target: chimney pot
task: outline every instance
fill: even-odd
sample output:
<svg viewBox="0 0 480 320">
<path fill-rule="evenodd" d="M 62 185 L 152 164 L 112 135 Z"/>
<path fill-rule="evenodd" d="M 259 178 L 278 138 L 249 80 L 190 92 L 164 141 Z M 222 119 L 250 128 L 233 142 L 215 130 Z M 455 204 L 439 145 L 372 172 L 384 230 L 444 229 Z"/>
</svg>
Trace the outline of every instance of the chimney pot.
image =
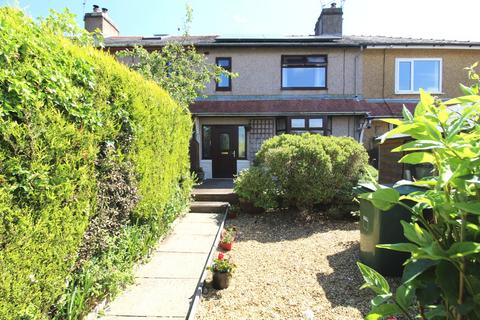
<svg viewBox="0 0 480 320">
<path fill-rule="evenodd" d="M 102 34 L 106 38 L 114 36 L 119 36 L 119 31 L 118 29 L 108 14 L 108 8 L 101 8 L 97 5 L 94 5 L 93 8 L 94 12 L 89 12 L 85 13 L 84 19 L 85 25 L 85 29 L 89 32 L 94 32 L 98 29 Z"/>
<path fill-rule="evenodd" d="M 315 36 L 329 36 L 342 37 L 343 11 L 341 7 L 337 8 L 335 2 L 331 3 L 331 7 L 322 9 L 322 11 L 316 23 L 315 28 Z"/>
</svg>

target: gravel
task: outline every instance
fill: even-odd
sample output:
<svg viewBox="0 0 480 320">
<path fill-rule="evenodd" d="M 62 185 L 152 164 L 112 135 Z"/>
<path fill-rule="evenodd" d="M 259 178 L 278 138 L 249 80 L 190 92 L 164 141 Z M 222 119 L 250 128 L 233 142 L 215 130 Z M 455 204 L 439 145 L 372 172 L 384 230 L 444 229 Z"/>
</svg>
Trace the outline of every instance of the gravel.
<svg viewBox="0 0 480 320">
<path fill-rule="evenodd" d="M 350 221 L 320 221 L 300 222 L 291 214 L 286 212 L 261 215 L 241 215 L 236 219 L 227 221 L 227 225 L 236 225 L 240 232 L 240 236 L 234 244 L 233 249 L 228 254 L 237 266 L 229 288 L 219 291 L 213 289 L 210 284 L 211 274 L 207 279 L 203 296 L 196 315 L 196 319 L 306 319 L 305 314 L 313 313 L 316 319 L 362 319 L 364 314 L 369 311 L 369 302 L 373 296 L 368 290 L 358 290 L 363 281 L 355 263 L 358 259 L 359 243 L 358 223 Z"/>
</svg>

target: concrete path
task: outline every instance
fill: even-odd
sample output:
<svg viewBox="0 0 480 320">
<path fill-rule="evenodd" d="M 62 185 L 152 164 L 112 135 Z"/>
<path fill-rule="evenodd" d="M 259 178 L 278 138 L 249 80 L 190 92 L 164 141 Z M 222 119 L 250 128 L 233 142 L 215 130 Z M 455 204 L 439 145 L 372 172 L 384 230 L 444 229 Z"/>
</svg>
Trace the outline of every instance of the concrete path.
<svg viewBox="0 0 480 320">
<path fill-rule="evenodd" d="M 205 273 L 204 271 L 219 241 L 219 232 L 225 217 L 225 204 L 219 204 L 220 208 L 212 208 L 211 213 L 188 213 L 177 222 L 169 236 L 156 249 L 150 261 L 137 269 L 135 275 L 135 284 L 128 288 L 105 308 L 105 315 L 100 319 L 109 320 L 138 320 L 166 318 L 181 319 L 188 318 L 193 301 L 198 293 L 203 282 Z"/>
</svg>

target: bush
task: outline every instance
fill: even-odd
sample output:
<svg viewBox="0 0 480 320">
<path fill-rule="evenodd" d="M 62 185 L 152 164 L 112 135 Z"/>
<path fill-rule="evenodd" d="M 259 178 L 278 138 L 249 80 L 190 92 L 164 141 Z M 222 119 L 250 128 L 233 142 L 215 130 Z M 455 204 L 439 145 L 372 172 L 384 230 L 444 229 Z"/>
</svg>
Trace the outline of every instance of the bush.
<svg viewBox="0 0 480 320">
<path fill-rule="evenodd" d="M 244 199 L 249 201 L 256 207 L 266 209 L 278 207 L 278 189 L 272 177 L 265 168 L 257 167 L 253 167 L 242 171 L 235 180 L 234 187 L 234 192 L 238 195 L 240 199 Z"/>
<path fill-rule="evenodd" d="M 36 25 L 19 10 L 0 8 L 0 93 L 1 97 L 0 130 L 0 307 L 0 318 L 40 319 L 57 314 L 59 318 L 80 318 L 97 299 L 107 295 L 127 280 L 132 263 L 146 253 L 186 204 L 190 190 L 188 148 L 192 125 L 189 114 L 183 111 L 162 89 L 116 62 L 114 58 L 84 44 L 83 37 L 63 38 L 64 26 L 71 28 L 72 17 L 66 20 L 59 16 Z M 82 257 L 77 256 L 81 247 Z"/>
<path fill-rule="evenodd" d="M 264 143 L 257 154 L 256 164 L 268 168 L 269 172 L 276 178 L 283 198 L 283 205 L 292 206 L 301 209 L 309 209 L 318 204 L 325 205 L 335 203 L 351 202 L 353 198 L 352 188 L 357 183 L 367 164 L 368 156 L 364 148 L 351 138 L 341 137 L 327 137 L 313 134 L 293 135 L 286 134 L 271 138 Z"/>
</svg>

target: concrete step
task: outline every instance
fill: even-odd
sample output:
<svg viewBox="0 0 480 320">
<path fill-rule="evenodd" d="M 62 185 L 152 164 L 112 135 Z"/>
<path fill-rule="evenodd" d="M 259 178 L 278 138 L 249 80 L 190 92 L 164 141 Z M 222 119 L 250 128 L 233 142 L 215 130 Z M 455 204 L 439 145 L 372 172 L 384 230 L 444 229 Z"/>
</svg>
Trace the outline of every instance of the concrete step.
<svg viewBox="0 0 480 320">
<path fill-rule="evenodd" d="M 224 202 L 228 202 L 233 205 L 234 204 L 238 204 L 238 196 L 232 191 L 219 192 L 216 190 L 206 190 L 198 189 L 200 190 L 195 190 L 193 193 L 193 197 L 195 201 L 203 201 Z"/>
<path fill-rule="evenodd" d="M 190 212 L 199 213 L 224 213 L 229 204 L 228 202 L 212 201 L 195 201 L 191 203 L 190 208 Z"/>
</svg>

